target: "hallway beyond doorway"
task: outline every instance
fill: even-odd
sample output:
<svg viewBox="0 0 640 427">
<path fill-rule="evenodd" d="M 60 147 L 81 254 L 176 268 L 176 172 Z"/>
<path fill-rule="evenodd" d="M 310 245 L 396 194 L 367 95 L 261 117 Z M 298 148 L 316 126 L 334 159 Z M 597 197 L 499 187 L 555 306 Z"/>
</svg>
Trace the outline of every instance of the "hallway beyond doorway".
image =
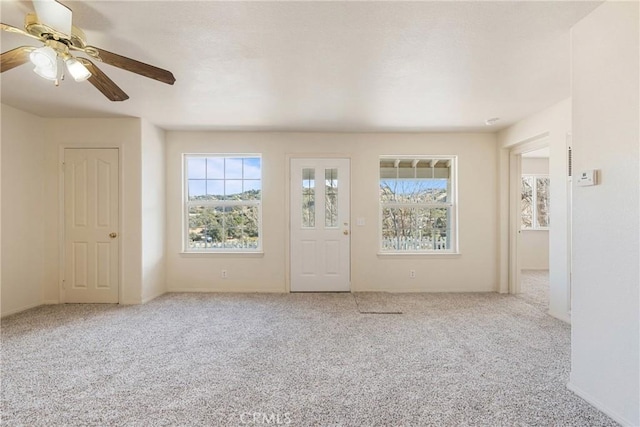
<svg viewBox="0 0 640 427">
<path fill-rule="evenodd" d="M 521 293 L 517 295 L 520 298 L 541 308 L 546 312 L 549 308 L 549 270 L 522 270 L 521 275 Z"/>
</svg>

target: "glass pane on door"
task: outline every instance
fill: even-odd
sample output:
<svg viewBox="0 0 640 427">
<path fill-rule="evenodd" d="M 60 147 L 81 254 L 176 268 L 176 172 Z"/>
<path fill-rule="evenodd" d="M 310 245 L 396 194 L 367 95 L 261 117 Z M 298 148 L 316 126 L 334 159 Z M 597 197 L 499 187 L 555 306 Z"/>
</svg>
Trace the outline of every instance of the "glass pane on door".
<svg viewBox="0 0 640 427">
<path fill-rule="evenodd" d="M 315 169 L 311 168 L 304 168 L 302 171 L 302 227 L 307 228 L 315 228 Z"/>
<path fill-rule="evenodd" d="M 550 196 L 549 192 L 550 180 L 548 177 L 536 177 L 536 222 L 538 227 L 549 227 L 549 206 Z"/>
<path fill-rule="evenodd" d="M 332 168 L 330 169 L 325 169 L 325 227 L 333 228 L 338 226 L 338 172 L 337 168 Z"/>
<path fill-rule="evenodd" d="M 521 202 L 521 227 L 525 229 L 533 228 L 533 177 L 527 176 L 523 176 L 522 179 Z"/>
</svg>

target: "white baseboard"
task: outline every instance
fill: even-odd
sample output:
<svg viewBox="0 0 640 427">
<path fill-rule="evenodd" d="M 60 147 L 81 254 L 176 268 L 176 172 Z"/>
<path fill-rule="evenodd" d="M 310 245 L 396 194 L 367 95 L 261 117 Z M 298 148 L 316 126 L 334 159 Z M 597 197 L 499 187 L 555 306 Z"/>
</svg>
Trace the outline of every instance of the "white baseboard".
<svg viewBox="0 0 640 427">
<path fill-rule="evenodd" d="M 638 426 L 638 421 L 634 422 L 627 419 L 621 415 L 611 410 L 597 399 L 573 384 L 569 381 L 567 388 L 586 401 L 597 409 L 605 414 L 617 422 L 624 426 Z"/>
<path fill-rule="evenodd" d="M 44 300 L 42 303 L 42 305 L 56 305 L 60 304 L 59 300 Z"/>
<path fill-rule="evenodd" d="M 496 293 L 494 289 L 487 289 L 471 290 L 467 289 L 447 288 L 435 288 L 431 289 L 419 288 L 378 288 L 374 289 L 368 288 L 363 289 L 359 288 L 352 287 L 350 292 L 381 292 L 401 294 L 404 293 L 422 293 L 426 294 L 431 293 Z"/>
<path fill-rule="evenodd" d="M 166 292 L 167 291 L 163 290 L 155 293 L 143 298 L 142 300 L 142 304 L 145 304 L 156 298 L 157 298 L 165 294 Z"/>
<path fill-rule="evenodd" d="M 567 313 L 561 313 L 553 312 L 549 310 L 547 314 L 566 323 L 571 324 L 571 319 L 569 314 Z"/>
<path fill-rule="evenodd" d="M 178 287 L 174 288 L 169 288 L 166 293 L 234 293 L 286 293 L 287 291 L 283 288 L 274 289 L 266 288 L 231 288 L 225 289 L 203 288 L 183 288 Z"/>
<path fill-rule="evenodd" d="M 7 312 L 2 313 L 1 317 L 3 318 L 7 316 L 15 314 L 43 305 L 42 301 L 37 303 L 31 304 L 17 308 L 8 310 Z"/>
</svg>

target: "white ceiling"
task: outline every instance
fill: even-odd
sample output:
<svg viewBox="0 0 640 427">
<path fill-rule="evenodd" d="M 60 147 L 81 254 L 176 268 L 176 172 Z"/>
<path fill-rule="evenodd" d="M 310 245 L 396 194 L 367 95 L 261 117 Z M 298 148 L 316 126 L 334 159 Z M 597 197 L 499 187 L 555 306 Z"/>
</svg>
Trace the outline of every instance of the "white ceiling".
<svg viewBox="0 0 640 427">
<path fill-rule="evenodd" d="M 143 117 L 164 129 L 345 131 L 494 131 L 569 97 L 569 28 L 601 3 L 588 1 L 514 2 L 260 2 L 166 1 L 60 1 L 73 9 L 74 24 L 86 32 L 89 44 L 173 71 L 177 81 L 173 87 L 104 64 L 100 66 L 131 98 L 118 104 L 109 101 L 89 83 L 66 80 L 57 88 L 31 71 L 29 63 L 1 74 L 1 102 L 44 117 Z M 30 1 L 1 0 L 1 20 L 5 23 L 22 28 L 24 15 L 33 9 Z M 15 34 L 1 34 L 2 52 L 34 40 Z M 484 123 L 489 117 L 501 117 L 499 123 L 489 129 Z"/>
</svg>

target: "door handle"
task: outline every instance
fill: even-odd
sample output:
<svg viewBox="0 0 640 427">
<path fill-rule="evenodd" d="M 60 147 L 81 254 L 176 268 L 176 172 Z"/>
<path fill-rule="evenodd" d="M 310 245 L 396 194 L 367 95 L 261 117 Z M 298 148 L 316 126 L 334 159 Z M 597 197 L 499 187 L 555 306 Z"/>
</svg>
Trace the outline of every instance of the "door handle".
<svg viewBox="0 0 640 427">
<path fill-rule="evenodd" d="M 117 237 L 117 233 L 115 232 L 113 232 L 109 234 L 109 236 L 112 240 L 113 239 Z"/>
<path fill-rule="evenodd" d="M 348 230 L 344 230 L 343 233 L 344 235 L 348 235 L 349 233 L 349 231 Z"/>
</svg>

